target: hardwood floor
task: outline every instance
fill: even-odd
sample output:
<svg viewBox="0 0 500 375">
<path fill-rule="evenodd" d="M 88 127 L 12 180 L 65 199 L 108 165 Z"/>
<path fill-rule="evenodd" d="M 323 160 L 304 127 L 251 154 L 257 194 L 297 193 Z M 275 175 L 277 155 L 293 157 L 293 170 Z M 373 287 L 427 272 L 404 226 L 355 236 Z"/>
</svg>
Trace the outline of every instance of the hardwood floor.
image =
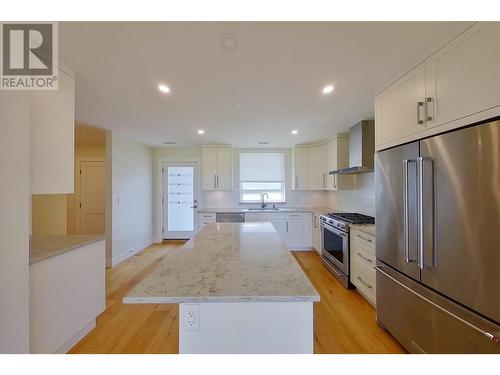
<svg viewBox="0 0 500 375">
<path fill-rule="evenodd" d="M 122 298 L 150 272 L 157 266 L 166 251 L 182 244 L 177 242 L 160 245 L 153 245 L 113 268 L 106 270 L 106 309 L 97 319 L 97 327 L 73 348 L 69 353 L 178 353 L 178 305 L 160 304 L 126 305 L 122 303 Z M 321 264 L 318 255 L 314 252 L 294 252 L 295 257 L 309 277 L 321 296 L 321 302 L 314 304 L 314 353 L 403 353 L 404 349 L 388 334 L 379 328 L 375 322 L 375 313 L 373 307 L 354 291 L 344 289 Z"/>
</svg>

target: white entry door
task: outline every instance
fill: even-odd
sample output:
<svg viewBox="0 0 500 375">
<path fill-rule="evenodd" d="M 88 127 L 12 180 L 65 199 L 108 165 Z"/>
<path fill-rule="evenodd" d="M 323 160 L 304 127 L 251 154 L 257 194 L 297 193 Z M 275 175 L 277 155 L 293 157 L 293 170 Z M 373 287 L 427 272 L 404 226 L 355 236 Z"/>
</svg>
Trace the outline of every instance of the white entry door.
<svg viewBox="0 0 500 375">
<path fill-rule="evenodd" d="M 79 234 L 105 234 L 105 178 L 106 174 L 105 161 L 80 161 L 80 192 L 79 190 L 80 199 Z"/>
<path fill-rule="evenodd" d="M 162 167 L 163 175 L 163 239 L 188 239 L 193 237 L 196 231 L 196 223 L 195 216 L 197 205 L 197 163 L 164 163 Z"/>
</svg>

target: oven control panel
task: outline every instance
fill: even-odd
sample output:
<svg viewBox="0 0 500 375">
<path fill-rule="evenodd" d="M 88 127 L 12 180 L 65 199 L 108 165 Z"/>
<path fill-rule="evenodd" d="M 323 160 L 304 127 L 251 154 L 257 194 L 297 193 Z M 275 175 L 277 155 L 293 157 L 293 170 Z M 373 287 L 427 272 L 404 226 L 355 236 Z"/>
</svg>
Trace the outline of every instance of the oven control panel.
<svg viewBox="0 0 500 375">
<path fill-rule="evenodd" d="M 320 217 L 321 223 L 341 230 L 347 232 L 349 228 L 348 224 L 331 218 L 327 216 L 321 215 Z"/>
</svg>

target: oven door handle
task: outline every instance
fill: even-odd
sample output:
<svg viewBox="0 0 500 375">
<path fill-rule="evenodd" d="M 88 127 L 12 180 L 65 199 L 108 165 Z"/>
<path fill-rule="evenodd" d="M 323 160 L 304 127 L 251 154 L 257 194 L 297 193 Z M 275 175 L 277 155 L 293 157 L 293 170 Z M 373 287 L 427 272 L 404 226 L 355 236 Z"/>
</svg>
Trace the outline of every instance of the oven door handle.
<svg viewBox="0 0 500 375">
<path fill-rule="evenodd" d="M 321 226 L 325 229 L 330 231 L 337 235 L 341 236 L 341 237 L 345 238 L 349 235 L 347 233 L 340 230 L 330 225 L 325 223 L 321 223 Z"/>
</svg>

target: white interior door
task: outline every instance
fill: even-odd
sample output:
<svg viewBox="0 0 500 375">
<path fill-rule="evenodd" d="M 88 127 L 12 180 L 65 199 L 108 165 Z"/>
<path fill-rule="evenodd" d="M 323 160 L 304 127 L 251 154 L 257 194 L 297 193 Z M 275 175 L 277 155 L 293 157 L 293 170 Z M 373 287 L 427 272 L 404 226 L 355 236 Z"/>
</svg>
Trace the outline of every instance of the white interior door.
<svg viewBox="0 0 500 375">
<path fill-rule="evenodd" d="M 164 239 L 183 239 L 192 238 L 196 231 L 196 227 L 195 215 L 197 204 L 197 163 L 163 163 L 163 235 Z"/>
<path fill-rule="evenodd" d="M 105 234 L 105 176 L 106 170 L 104 161 L 80 161 L 80 206 L 79 233 L 84 234 Z"/>
</svg>

